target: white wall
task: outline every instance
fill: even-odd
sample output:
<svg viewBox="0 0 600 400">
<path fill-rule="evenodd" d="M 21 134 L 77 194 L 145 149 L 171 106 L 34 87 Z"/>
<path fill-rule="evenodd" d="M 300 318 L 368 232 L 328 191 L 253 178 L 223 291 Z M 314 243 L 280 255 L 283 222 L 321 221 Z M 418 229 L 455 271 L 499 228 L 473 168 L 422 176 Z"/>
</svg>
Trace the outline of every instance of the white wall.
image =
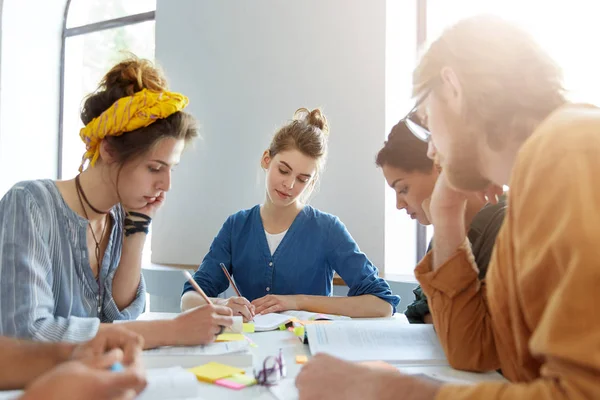
<svg viewBox="0 0 600 400">
<path fill-rule="evenodd" d="M 191 99 L 189 109 L 201 122 L 203 140 L 185 156 L 173 179 L 173 188 L 153 227 L 152 257 L 154 262 L 198 264 L 226 217 L 239 209 L 251 207 L 264 200 L 264 178 L 259 167 L 259 158 L 277 127 L 286 122 L 297 107 L 323 107 L 331 126 L 330 155 L 320 191 L 311 201 L 314 206 L 339 216 L 348 227 L 362 249 L 382 269 L 384 258 L 384 194 L 381 173 L 374 167 L 374 157 L 383 142 L 385 131 L 385 1 L 305 0 L 301 3 L 275 0 L 254 0 L 250 2 L 215 0 L 159 0 L 157 6 L 156 37 L 156 57 L 170 78 L 173 89 L 185 92 Z"/>
<path fill-rule="evenodd" d="M 56 178 L 58 145 L 59 85 L 62 21 L 66 0 L 4 0 L 2 6 L 0 92 L 0 197 L 16 182 L 27 179 L 46 178 Z"/>
</svg>

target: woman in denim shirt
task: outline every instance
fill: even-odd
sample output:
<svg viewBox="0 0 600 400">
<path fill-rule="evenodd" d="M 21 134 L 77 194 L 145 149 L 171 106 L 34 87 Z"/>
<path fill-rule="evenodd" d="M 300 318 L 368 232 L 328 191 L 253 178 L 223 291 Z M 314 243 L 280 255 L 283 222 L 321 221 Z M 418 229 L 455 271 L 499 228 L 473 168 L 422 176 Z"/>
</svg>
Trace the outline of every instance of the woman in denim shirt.
<svg viewBox="0 0 600 400">
<path fill-rule="evenodd" d="M 301 310 L 358 317 L 380 317 L 393 315 L 400 299 L 392 293 L 387 282 L 378 276 L 378 270 L 361 251 L 344 225 L 337 217 L 315 209 L 304 202 L 314 187 L 322 170 L 327 150 L 328 124 L 320 110 L 299 109 L 290 123 L 282 127 L 274 136 L 268 150 L 264 152 L 261 164 L 266 173 L 266 199 L 264 204 L 237 213 L 229 217 L 214 240 L 208 253 L 194 276 L 195 280 L 209 296 L 215 297 L 227 289 L 230 283 L 219 265 L 223 263 L 233 277 L 243 297 L 216 300 L 249 320 L 253 315 L 290 310 Z M 205 303 L 187 282 L 182 297 L 182 310 Z M 332 297 L 333 276 L 336 271 L 349 287 L 348 297 Z"/>
</svg>

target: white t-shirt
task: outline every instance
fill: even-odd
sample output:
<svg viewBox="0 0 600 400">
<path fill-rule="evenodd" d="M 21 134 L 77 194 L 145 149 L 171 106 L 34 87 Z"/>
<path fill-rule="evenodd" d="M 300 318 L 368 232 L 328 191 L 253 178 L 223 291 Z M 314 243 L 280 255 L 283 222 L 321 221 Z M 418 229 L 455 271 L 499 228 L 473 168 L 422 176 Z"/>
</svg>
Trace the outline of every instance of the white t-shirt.
<svg viewBox="0 0 600 400">
<path fill-rule="evenodd" d="M 268 233 L 265 229 L 265 232 L 268 244 L 271 254 L 272 255 L 273 255 L 287 232 L 287 230 L 278 234 L 272 234 Z"/>
</svg>

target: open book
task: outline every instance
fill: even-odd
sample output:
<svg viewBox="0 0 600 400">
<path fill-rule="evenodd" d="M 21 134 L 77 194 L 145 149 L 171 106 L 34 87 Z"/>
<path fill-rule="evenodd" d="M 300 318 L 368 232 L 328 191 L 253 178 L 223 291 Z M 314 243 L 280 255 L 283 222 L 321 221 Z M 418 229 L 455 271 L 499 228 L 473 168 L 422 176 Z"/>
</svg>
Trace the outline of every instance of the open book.
<svg viewBox="0 0 600 400">
<path fill-rule="evenodd" d="M 286 324 L 292 320 L 295 319 L 302 321 L 331 320 L 350 320 L 350 318 L 345 316 L 340 316 L 302 311 L 293 310 L 295 311 L 287 311 L 280 313 L 272 313 L 254 316 L 255 331 L 259 332 L 266 331 L 277 330 L 281 324 Z"/>
<path fill-rule="evenodd" d="M 307 325 L 306 330 L 311 354 L 326 353 L 350 361 L 384 361 L 394 364 L 433 365 L 449 365 L 432 325 L 408 325 L 389 320 L 375 321 L 368 321 L 339 321 L 326 325 Z"/>
</svg>

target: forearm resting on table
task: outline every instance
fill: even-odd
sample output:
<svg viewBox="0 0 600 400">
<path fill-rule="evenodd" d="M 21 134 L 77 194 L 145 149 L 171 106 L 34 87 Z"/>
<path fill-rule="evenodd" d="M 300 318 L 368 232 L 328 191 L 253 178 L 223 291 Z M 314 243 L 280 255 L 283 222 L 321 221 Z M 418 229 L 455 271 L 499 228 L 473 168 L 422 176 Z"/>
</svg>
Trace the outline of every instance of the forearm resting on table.
<svg viewBox="0 0 600 400">
<path fill-rule="evenodd" d="M 186 311 L 196 307 L 202 306 L 207 304 L 203 297 L 199 294 L 194 291 L 189 291 L 184 293 L 181 299 L 181 311 Z M 210 298 L 213 303 L 218 305 L 222 303 L 224 299 L 218 298 Z"/>
<path fill-rule="evenodd" d="M 347 316 L 355 318 L 391 317 L 393 309 L 389 303 L 373 295 L 367 295 L 344 297 L 312 296 L 308 295 L 298 295 L 298 309 L 313 312 Z"/>
<path fill-rule="evenodd" d="M 185 333 L 179 327 L 179 322 L 175 319 L 168 319 L 166 320 L 142 321 L 133 321 L 121 323 L 122 326 L 138 334 L 144 338 L 144 349 L 150 349 L 163 346 L 175 346 L 179 344 L 180 339 Z"/>
<path fill-rule="evenodd" d="M 0 364 L 2 371 L 0 375 L 0 390 L 20 389 L 39 376 L 57 365 L 70 359 L 72 353 L 75 347 L 75 344 L 57 343 L 43 343 L 33 342 L 9 338 L 0 337 Z"/>
</svg>

